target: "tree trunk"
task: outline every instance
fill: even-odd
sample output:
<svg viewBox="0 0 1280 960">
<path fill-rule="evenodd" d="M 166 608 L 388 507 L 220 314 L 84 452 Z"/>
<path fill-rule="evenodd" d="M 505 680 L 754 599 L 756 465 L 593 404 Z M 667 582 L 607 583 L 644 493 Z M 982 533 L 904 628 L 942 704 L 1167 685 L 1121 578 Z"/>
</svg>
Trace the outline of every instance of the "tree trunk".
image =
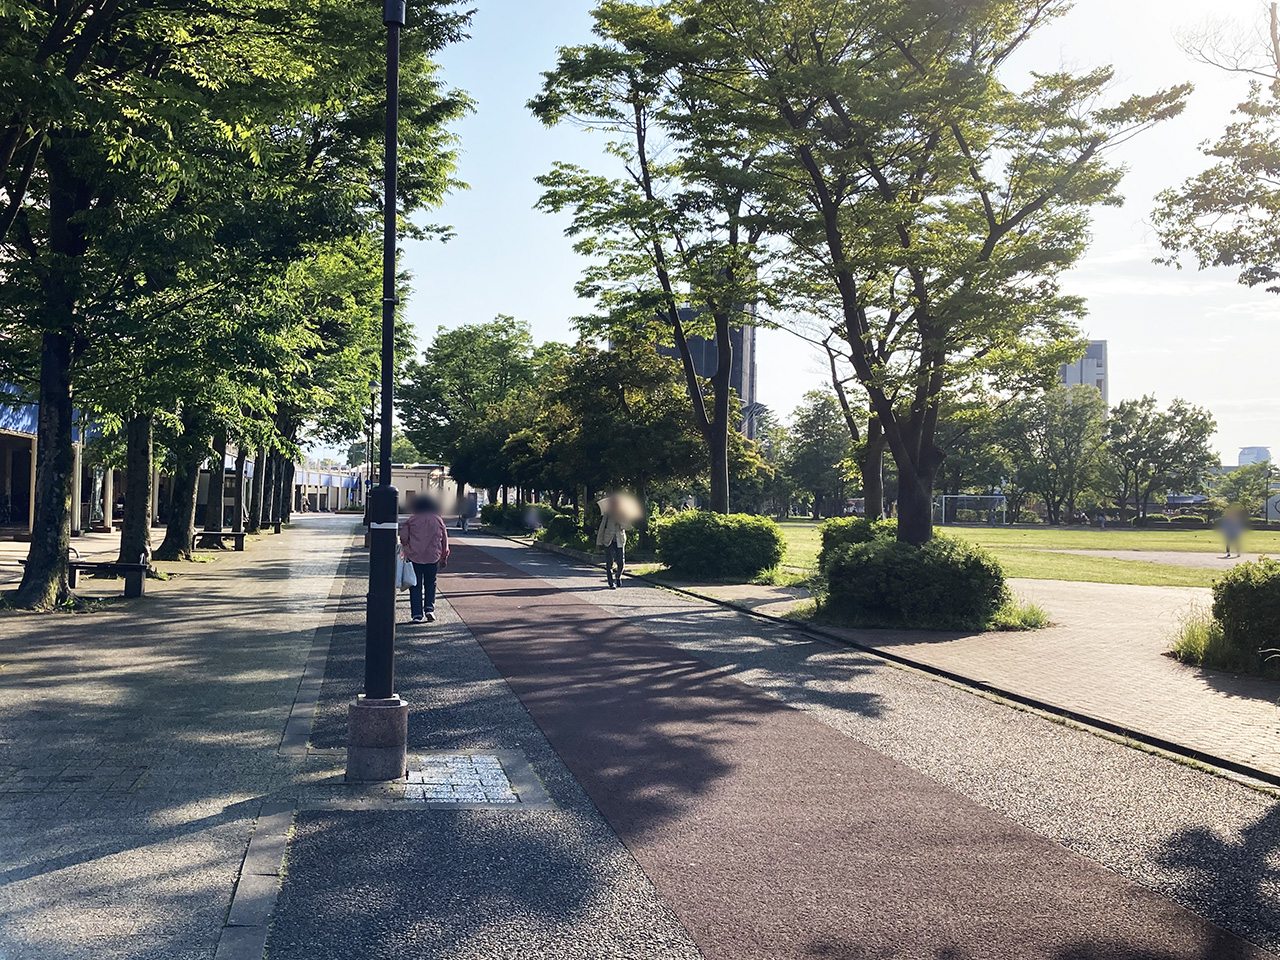
<svg viewBox="0 0 1280 960">
<path fill-rule="evenodd" d="M 255 534 L 259 532 L 262 524 L 263 503 L 268 457 L 266 447 L 258 449 L 254 462 L 255 470 L 252 482 L 249 515 L 249 520 L 247 532 Z"/>
<path fill-rule="evenodd" d="M 210 467 L 204 530 L 217 532 L 223 530 L 223 520 L 225 512 L 225 467 L 227 440 L 226 429 L 220 428 L 212 440 L 213 454 Z M 222 549 L 221 541 L 212 541 L 217 549 Z"/>
<path fill-rule="evenodd" d="M 44 333 L 41 340 L 39 401 L 36 453 L 33 474 L 34 509 L 31 519 L 33 536 L 15 604 L 30 609 L 47 609 L 66 599 L 69 593 L 67 576 L 70 539 L 70 501 L 75 459 L 72 438 L 73 411 L 71 370 L 75 337 L 75 310 L 78 297 L 78 266 L 89 245 L 79 215 L 90 208 L 93 196 L 86 182 L 73 174 L 63 147 L 64 138 L 52 138 L 45 151 L 47 175 L 48 239 L 42 286 Z"/>
<path fill-rule="evenodd" d="M 191 560 L 195 528 L 195 518 L 199 476 L 202 464 L 208 458 L 208 450 L 196 446 L 180 461 L 172 479 L 172 491 L 170 515 L 164 539 L 152 556 L 158 560 Z"/>
<path fill-rule="evenodd" d="M 281 523 L 286 523 L 290 522 L 294 499 L 294 489 L 295 467 L 291 457 L 283 466 L 282 499 Z"/>
<path fill-rule="evenodd" d="M 152 514 L 151 481 L 154 465 L 153 414 L 133 414 L 126 425 L 126 486 L 120 548 L 117 561 L 124 563 L 137 563 L 141 557 L 149 563 L 151 551 L 151 532 Z"/>
<path fill-rule="evenodd" d="M 710 427 L 709 451 L 710 455 L 710 508 L 712 512 L 726 514 L 730 511 L 728 449 L 728 416 L 713 421 Z"/>
<path fill-rule="evenodd" d="M 32 538 L 22 580 L 16 595 L 16 605 L 30 609 L 49 609 L 69 596 L 67 568 L 70 539 L 70 504 L 74 456 L 72 437 L 71 335 L 59 332 L 48 332 L 42 339 L 36 458 L 33 481 L 35 485 L 35 509 L 32 521 Z M 63 304 L 69 322 L 71 307 L 69 300 Z M 53 286 L 62 286 L 61 282 L 51 282 Z"/>
<path fill-rule="evenodd" d="M 882 429 L 877 418 L 873 416 L 869 420 L 864 458 L 863 476 L 864 498 L 864 517 L 872 521 L 884 519 L 884 487 L 883 470 L 885 443 Z"/>
<path fill-rule="evenodd" d="M 242 444 L 237 444 L 237 454 L 235 462 L 235 486 L 233 500 L 232 530 L 236 532 L 245 532 L 244 486 L 247 452 Z"/>
<path fill-rule="evenodd" d="M 813 493 L 812 518 L 815 522 L 821 519 L 821 511 L 822 499 L 821 495 L 817 493 Z"/>
<path fill-rule="evenodd" d="M 932 501 L 933 486 L 931 477 L 924 478 L 905 469 L 899 464 L 898 529 L 898 539 L 914 545 L 922 545 L 932 538 L 933 532 Z"/>
<path fill-rule="evenodd" d="M 273 526 L 282 522 L 282 497 L 283 475 L 283 456 L 278 450 L 272 453 L 273 466 L 271 480 L 271 503 L 270 518 Z"/>
</svg>

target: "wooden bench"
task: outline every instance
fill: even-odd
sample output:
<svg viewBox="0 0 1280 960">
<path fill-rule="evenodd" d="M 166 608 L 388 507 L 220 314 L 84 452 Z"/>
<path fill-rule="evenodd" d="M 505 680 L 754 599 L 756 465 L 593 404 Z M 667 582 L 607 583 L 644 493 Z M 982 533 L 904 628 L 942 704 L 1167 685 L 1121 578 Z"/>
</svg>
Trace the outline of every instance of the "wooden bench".
<svg viewBox="0 0 1280 960">
<path fill-rule="evenodd" d="M 79 576 L 81 572 L 98 573 L 109 575 L 123 575 L 125 582 L 124 597 L 129 598 L 144 596 L 148 567 L 147 563 L 122 563 L 115 561 L 86 561 L 72 559 L 68 565 L 68 586 L 73 589 L 79 587 Z"/>
<path fill-rule="evenodd" d="M 202 540 L 216 540 L 220 544 L 222 539 L 234 539 L 234 551 L 241 552 L 245 551 L 246 533 L 234 531 L 197 531 L 194 538 L 197 546 L 201 545 Z"/>
</svg>

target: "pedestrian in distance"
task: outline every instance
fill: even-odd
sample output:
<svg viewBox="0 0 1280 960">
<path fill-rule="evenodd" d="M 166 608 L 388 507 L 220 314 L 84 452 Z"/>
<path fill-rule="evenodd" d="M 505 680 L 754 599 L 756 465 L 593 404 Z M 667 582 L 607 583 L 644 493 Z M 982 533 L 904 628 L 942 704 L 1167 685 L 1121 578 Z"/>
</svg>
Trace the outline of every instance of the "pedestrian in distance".
<svg viewBox="0 0 1280 960">
<path fill-rule="evenodd" d="M 625 549 L 628 528 L 639 518 L 642 511 L 634 498 L 618 494 L 612 494 L 599 502 L 602 516 L 596 539 L 597 545 L 604 548 L 605 554 L 607 582 L 610 589 L 616 589 L 621 583 L 625 559 Z"/>
<path fill-rule="evenodd" d="M 1244 513 L 1238 506 L 1231 506 L 1224 513 L 1219 523 L 1226 549 L 1226 557 L 1231 558 L 1234 549 L 1236 557 L 1241 556 L 1241 544 L 1244 531 L 1246 525 Z"/>
<path fill-rule="evenodd" d="M 434 610 L 438 572 L 446 568 L 449 552 L 447 530 L 436 500 L 426 495 L 414 499 L 411 515 L 400 525 L 402 555 L 406 561 L 412 563 L 418 582 L 409 588 L 412 622 L 435 621 Z"/>
<path fill-rule="evenodd" d="M 460 517 L 459 519 L 461 531 L 467 533 L 471 524 L 476 518 L 478 513 L 477 498 L 475 494 L 470 494 L 465 497 L 460 508 Z"/>
</svg>

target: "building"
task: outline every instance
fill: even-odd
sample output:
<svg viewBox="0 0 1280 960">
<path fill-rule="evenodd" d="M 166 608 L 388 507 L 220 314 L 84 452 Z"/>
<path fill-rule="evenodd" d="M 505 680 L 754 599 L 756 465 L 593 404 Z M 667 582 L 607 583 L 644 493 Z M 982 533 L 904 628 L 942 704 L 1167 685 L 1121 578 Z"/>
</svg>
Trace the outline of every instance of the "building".
<svg viewBox="0 0 1280 960">
<path fill-rule="evenodd" d="M 732 364 L 730 374 L 730 387 L 737 393 L 744 420 L 739 428 L 750 439 L 755 439 L 759 417 L 752 413 L 758 409 L 757 401 L 756 330 L 755 326 L 732 326 L 729 333 L 732 350 Z M 687 342 L 696 372 L 700 377 L 710 378 L 718 372 L 718 353 L 716 341 L 712 338 L 689 336 Z M 680 359 L 679 352 L 674 346 L 659 345 L 658 352 L 664 356 Z M 690 308 L 682 308 L 680 312 L 682 322 L 691 323 L 696 316 L 696 311 Z"/>
<path fill-rule="evenodd" d="M 1238 466 L 1244 466 L 1259 463 L 1271 461 L 1271 453 L 1269 447 L 1263 446 L 1251 446 L 1240 448 L 1238 459 Z"/>
<path fill-rule="evenodd" d="M 1107 368 L 1107 340 L 1090 340 L 1084 357 L 1073 364 L 1065 364 L 1060 367 L 1060 380 L 1065 386 L 1087 385 L 1096 387 L 1100 392 L 1105 403 L 1109 407 L 1108 373 Z"/>
</svg>

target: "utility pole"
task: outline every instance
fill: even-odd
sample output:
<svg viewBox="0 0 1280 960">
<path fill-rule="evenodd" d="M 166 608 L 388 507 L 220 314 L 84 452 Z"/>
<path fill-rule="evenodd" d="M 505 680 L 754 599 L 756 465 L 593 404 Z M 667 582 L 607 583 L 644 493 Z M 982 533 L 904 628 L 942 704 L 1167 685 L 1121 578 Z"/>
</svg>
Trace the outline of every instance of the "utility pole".
<svg viewBox="0 0 1280 960">
<path fill-rule="evenodd" d="M 346 775 L 348 780 L 383 781 L 402 779 L 406 774 L 408 704 L 394 693 L 394 655 L 398 492 L 392 485 L 391 468 L 396 290 L 397 201 L 397 159 L 400 33 L 405 24 L 405 0 L 384 0 L 384 23 L 386 27 L 386 108 L 381 376 L 381 424 L 378 486 L 371 491 L 369 502 L 369 590 L 367 595 L 364 693 L 349 708 L 349 731 Z"/>
</svg>

